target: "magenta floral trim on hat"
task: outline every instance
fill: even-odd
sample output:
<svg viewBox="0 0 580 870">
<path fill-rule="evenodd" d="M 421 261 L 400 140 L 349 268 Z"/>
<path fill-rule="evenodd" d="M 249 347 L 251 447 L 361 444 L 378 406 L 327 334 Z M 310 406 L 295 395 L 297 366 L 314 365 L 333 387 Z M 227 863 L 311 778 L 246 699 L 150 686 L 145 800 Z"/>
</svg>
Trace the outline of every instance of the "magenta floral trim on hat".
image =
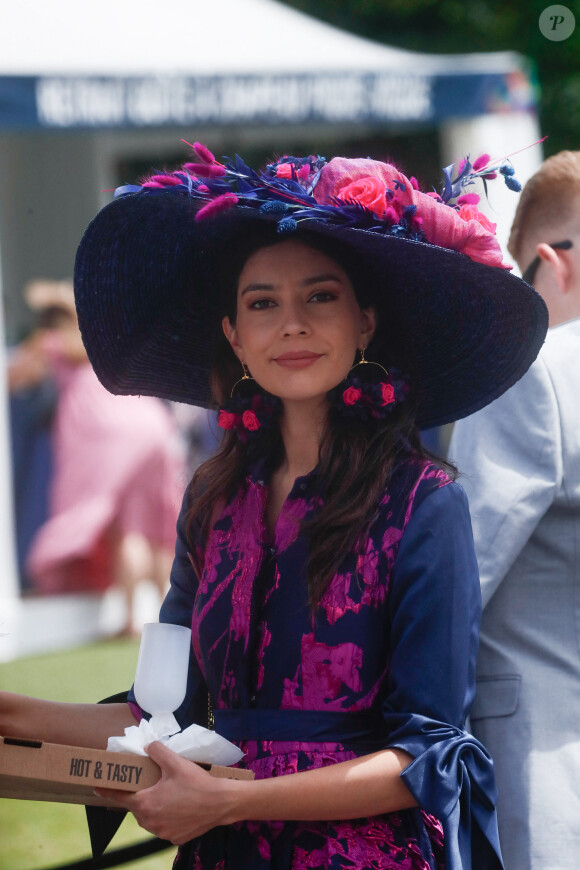
<svg viewBox="0 0 580 870">
<path fill-rule="evenodd" d="M 300 223 L 312 221 L 345 226 L 387 236 L 399 236 L 464 253 L 475 262 L 507 269 L 512 267 L 502 262 L 502 252 L 495 235 L 496 226 L 477 207 L 480 197 L 471 188 L 479 180 L 487 193 L 487 182 L 501 176 L 511 190 L 521 189 L 508 158 L 493 162 L 485 153 L 471 163 L 469 158 L 460 161 L 456 175 L 452 165 L 444 169 L 444 183 L 441 192 L 421 191 L 415 177 L 408 178 L 393 165 L 370 159 L 333 158 L 329 163 L 320 154 L 301 157 L 285 155 L 259 172 L 254 171 L 238 156 L 221 164 L 203 144 L 192 144 L 195 160 L 184 164 L 179 170 L 154 174 L 139 187 L 130 185 L 118 189 L 116 196 L 146 190 L 167 190 L 186 192 L 200 203 L 195 219 L 199 221 L 211 219 L 238 206 L 253 208 L 276 221 L 280 234 L 292 233 Z"/>
</svg>

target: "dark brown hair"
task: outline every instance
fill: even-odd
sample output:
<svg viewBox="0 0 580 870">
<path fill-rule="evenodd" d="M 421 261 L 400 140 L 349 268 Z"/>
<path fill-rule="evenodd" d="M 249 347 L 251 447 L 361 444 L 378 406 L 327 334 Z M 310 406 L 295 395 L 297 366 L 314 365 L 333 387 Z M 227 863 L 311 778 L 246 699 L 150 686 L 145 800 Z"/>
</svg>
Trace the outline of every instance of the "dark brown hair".
<svg viewBox="0 0 580 870">
<path fill-rule="evenodd" d="M 321 510 L 303 524 L 302 530 L 308 536 L 309 554 L 307 569 L 309 601 L 313 607 L 317 605 L 343 560 L 362 538 L 370 525 L 395 467 L 400 460 L 413 454 L 420 457 L 434 459 L 423 447 L 415 423 L 416 401 L 412 387 L 412 361 L 408 356 L 408 347 L 393 318 L 383 325 L 381 339 L 392 350 L 392 361 L 400 369 L 411 375 L 411 390 L 405 401 L 399 404 L 387 419 L 364 423 L 341 415 L 337 408 L 330 407 L 319 452 L 318 479 L 323 497 Z M 202 541 L 206 541 L 219 508 L 228 502 L 243 483 L 252 451 L 266 452 L 269 466 L 277 468 L 283 458 L 283 442 L 278 428 L 263 439 L 244 445 L 233 431 L 226 431 L 217 454 L 198 468 L 190 484 L 191 506 L 188 515 L 188 533 L 191 540 L 194 524 L 199 526 Z M 284 241 L 268 227 L 242 234 L 228 253 L 228 258 L 218 282 L 223 289 L 222 310 L 234 323 L 236 314 L 237 280 L 245 262 L 258 249 Z M 357 300 L 363 309 L 376 301 L 373 296 L 376 279 L 356 255 L 331 241 L 302 233 L 291 236 L 336 260 L 351 279 Z M 240 364 L 224 336 L 220 334 L 216 339 L 212 375 L 212 392 L 218 405 L 223 402 L 240 376 Z M 201 573 L 200 557 L 192 545 L 192 554 L 197 571 Z M 454 477 L 456 469 L 441 460 L 436 460 Z M 374 339 L 369 345 L 366 356 L 372 360 Z"/>
</svg>

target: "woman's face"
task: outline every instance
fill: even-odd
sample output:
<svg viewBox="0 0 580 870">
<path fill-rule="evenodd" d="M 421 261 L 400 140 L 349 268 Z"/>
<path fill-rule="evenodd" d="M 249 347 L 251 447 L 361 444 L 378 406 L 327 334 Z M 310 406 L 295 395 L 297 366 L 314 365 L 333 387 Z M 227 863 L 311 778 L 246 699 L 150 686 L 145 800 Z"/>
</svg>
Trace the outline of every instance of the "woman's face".
<svg viewBox="0 0 580 870">
<path fill-rule="evenodd" d="M 234 351 L 263 389 L 286 401 L 309 400 L 321 397 L 343 380 L 352 366 L 357 350 L 367 346 L 375 330 L 375 315 L 372 309 L 362 310 L 358 304 L 351 282 L 344 270 L 331 258 L 301 242 L 292 240 L 262 248 L 249 257 L 239 277 L 237 292 L 237 313 L 235 325 L 226 316 L 222 323 L 224 332 Z"/>
</svg>

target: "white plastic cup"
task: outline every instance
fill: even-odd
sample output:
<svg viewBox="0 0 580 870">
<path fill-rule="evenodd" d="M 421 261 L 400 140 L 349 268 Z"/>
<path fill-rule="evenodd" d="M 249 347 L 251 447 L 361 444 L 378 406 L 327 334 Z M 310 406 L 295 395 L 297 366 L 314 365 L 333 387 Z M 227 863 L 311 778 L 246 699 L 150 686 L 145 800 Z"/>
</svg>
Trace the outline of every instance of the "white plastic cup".
<svg viewBox="0 0 580 870">
<path fill-rule="evenodd" d="M 146 623 L 143 627 L 134 683 L 135 698 L 140 707 L 152 715 L 173 712 L 180 706 L 186 695 L 191 637 L 191 630 L 183 626 L 160 622 Z"/>
</svg>

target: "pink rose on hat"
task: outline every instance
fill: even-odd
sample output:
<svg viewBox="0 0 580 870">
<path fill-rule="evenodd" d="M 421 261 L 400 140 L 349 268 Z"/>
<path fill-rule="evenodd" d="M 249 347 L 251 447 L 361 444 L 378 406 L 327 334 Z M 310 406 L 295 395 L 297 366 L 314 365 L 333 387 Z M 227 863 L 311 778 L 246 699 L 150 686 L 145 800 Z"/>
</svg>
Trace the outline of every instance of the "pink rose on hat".
<svg viewBox="0 0 580 870">
<path fill-rule="evenodd" d="M 292 163 L 282 163 L 277 166 L 276 171 L 276 177 L 281 178 L 292 179 Z"/>
<path fill-rule="evenodd" d="M 371 191 L 375 191 L 375 205 L 380 187 L 375 182 L 382 182 L 385 192 L 393 190 L 393 196 L 389 204 L 385 199 L 385 207 L 382 213 L 390 220 L 396 216 L 390 212 L 393 207 L 398 215 L 409 205 L 416 205 L 415 221 L 419 221 L 428 243 L 464 253 L 474 261 L 510 270 L 511 266 L 502 264 L 502 249 L 493 233 L 491 221 L 486 224 L 472 216 L 465 221 L 456 209 L 437 201 L 439 198 L 417 190 L 408 178 L 392 165 L 365 158 L 351 160 L 336 156 L 323 168 L 313 194 L 318 203 L 330 204 L 337 199 L 344 201 L 346 192 L 350 186 L 362 181 L 373 180 L 373 186 L 368 186 L 368 193 L 362 193 L 363 188 L 352 187 L 352 190 L 360 190 L 363 197 L 367 196 L 367 202 L 373 201 Z"/>
<path fill-rule="evenodd" d="M 352 182 L 341 189 L 337 196 L 338 199 L 346 203 L 356 203 L 368 209 L 381 219 L 384 215 L 387 207 L 387 201 L 386 197 L 387 187 L 384 181 L 376 177 L 368 176 Z"/>
<path fill-rule="evenodd" d="M 479 211 L 474 204 L 462 204 L 458 211 L 458 214 L 461 219 L 465 221 L 475 220 L 489 232 L 494 234 L 496 233 L 497 225 L 489 220 L 486 215 Z"/>
</svg>

